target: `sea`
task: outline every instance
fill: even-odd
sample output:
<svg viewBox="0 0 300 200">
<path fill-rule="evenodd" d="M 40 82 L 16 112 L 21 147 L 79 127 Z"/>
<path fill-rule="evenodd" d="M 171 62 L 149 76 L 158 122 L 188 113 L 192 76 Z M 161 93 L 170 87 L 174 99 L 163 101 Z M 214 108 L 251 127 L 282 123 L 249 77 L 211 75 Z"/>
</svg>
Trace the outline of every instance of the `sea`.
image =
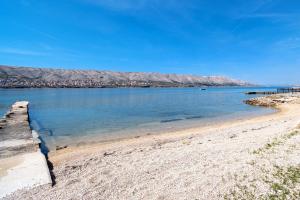
<svg viewBox="0 0 300 200">
<path fill-rule="evenodd" d="M 58 146 L 69 145 L 78 145 L 85 144 L 89 142 L 101 142 L 123 138 L 136 137 L 143 135 L 158 134 L 190 128 L 205 126 L 211 124 L 222 121 L 245 118 L 267 114 L 275 112 L 273 109 L 247 105 L 243 101 L 250 98 L 257 97 L 257 95 L 246 95 L 245 92 L 252 91 L 272 91 L 276 89 L 272 87 L 208 87 L 206 88 L 75 88 L 43 88 L 21 89 L 0 89 L 0 115 L 3 116 L 12 104 L 16 101 L 24 100 L 29 101 L 29 109 L 30 123 L 31 127 L 39 133 L 42 140 L 49 149 L 54 149 Z"/>
</svg>

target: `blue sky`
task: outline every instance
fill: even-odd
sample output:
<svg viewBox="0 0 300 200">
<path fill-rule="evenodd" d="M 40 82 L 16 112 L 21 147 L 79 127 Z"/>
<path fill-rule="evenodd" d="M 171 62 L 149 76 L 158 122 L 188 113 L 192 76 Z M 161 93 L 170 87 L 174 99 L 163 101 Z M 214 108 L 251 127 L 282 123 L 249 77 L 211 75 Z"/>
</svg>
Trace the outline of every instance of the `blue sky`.
<svg viewBox="0 0 300 200">
<path fill-rule="evenodd" d="M 122 71 L 136 71 L 206 75 L 224 75 L 261 84 L 300 84 L 300 0 L 227 0 L 221 1 L 205 0 L 62 0 L 0 0 L 0 64 L 23 66 L 31 66 L 73 69 L 92 69 Z"/>
</svg>

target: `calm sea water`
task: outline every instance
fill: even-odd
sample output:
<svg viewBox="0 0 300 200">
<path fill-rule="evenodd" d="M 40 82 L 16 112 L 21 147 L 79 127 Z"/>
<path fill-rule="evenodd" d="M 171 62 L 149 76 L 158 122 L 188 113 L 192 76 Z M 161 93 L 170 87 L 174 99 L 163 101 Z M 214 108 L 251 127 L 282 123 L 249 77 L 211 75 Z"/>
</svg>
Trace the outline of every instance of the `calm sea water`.
<svg viewBox="0 0 300 200">
<path fill-rule="evenodd" d="M 93 138 L 92 140 L 104 140 L 132 135 L 150 134 L 172 130 L 202 125 L 220 120 L 236 118 L 273 112 L 272 110 L 264 108 L 250 106 L 243 103 L 243 100 L 255 96 L 247 96 L 243 92 L 257 90 L 272 90 L 275 88 L 209 88 L 205 91 L 198 88 L 116 88 L 112 89 L 0 89 L 0 114 L 3 115 L 12 103 L 18 100 L 26 100 L 30 102 L 30 114 L 31 126 L 40 133 L 42 138 L 50 148 L 56 145 L 70 144 L 83 142 Z"/>
</svg>

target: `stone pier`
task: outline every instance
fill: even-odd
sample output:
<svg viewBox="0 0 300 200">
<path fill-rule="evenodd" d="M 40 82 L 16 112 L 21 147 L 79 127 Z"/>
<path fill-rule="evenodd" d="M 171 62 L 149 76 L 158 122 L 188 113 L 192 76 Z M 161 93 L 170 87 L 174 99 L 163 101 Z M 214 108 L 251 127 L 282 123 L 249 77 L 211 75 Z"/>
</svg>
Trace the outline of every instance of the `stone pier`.
<svg viewBox="0 0 300 200">
<path fill-rule="evenodd" d="M 27 188 L 31 188 L 36 186 L 48 184 L 51 185 L 52 181 L 45 156 L 41 153 L 40 146 L 40 141 L 36 132 L 30 128 L 29 124 L 28 107 L 28 102 L 24 101 L 14 103 L 11 108 L 0 121 L 0 198 L 4 197 L 9 194 L 17 190 Z"/>
</svg>

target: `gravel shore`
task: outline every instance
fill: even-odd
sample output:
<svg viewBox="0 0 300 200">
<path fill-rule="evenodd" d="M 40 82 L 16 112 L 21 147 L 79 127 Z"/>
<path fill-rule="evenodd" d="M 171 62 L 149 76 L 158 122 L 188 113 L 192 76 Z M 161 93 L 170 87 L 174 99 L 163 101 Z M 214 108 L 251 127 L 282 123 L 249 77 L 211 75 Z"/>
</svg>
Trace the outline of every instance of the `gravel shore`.
<svg viewBox="0 0 300 200">
<path fill-rule="evenodd" d="M 277 113 L 245 120 L 238 120 L 196 129 L 192 129 L 173 133 L 129 139 L 111 143 L 93 144 L 87 146 L 66 148 L 49 154 L 49 159 L 54 164 L 53 173 L 55 177 L 55 185 L 51 187 L 36 187 L 36 189 L 19 191 L 4 199 L 120 199 L 268 199 L 300 199 L 300 95 L 290 94 L 274 95 L 255 99 L 248 103 L 256 105 L 271 106 L 279 110 Z"/>
</svg>

